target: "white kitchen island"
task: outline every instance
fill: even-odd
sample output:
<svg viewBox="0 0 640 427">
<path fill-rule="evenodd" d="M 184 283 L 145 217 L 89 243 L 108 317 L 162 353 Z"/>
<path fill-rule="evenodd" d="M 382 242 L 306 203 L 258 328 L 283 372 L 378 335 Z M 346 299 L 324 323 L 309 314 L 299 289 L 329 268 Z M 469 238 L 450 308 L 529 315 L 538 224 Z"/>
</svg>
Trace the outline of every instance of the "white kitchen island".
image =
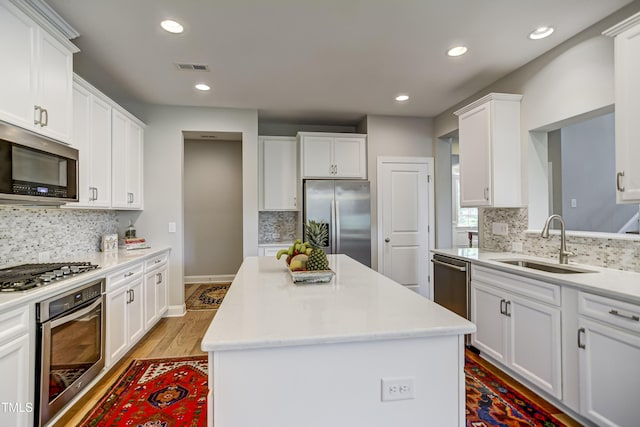
<svg viewBox="0 0 640 427">
<path fill-rule="evenodd" d="M 294 285 L 283 260 L 278 261 L 273 257 L 250 257 L 245 259 L 226 297 L 202 341 L 202 349 L 209 353 L 209 424 L 218 427 L 316 427 L 463 426 L 465 420 L 464 334 L 475 332 L 475 325 L 344 255 L 329 256 L 330 267 L 337 273 L 329 284 Z M 414 396 L 403 400 L 383 400 L 383 381 L 393 396 Z"/>
</svg>

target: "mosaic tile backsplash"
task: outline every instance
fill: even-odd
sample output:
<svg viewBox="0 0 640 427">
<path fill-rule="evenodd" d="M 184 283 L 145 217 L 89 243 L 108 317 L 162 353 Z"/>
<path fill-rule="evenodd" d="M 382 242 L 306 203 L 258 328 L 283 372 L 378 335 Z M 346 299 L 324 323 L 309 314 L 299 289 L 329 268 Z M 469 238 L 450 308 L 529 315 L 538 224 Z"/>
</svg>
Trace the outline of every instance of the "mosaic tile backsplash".
<svg viewBox="0 0 640 427">
<path fill-rule="evenodd" d="M 523 254 L 553 259 L 557 259 L 560 246 L 560 235 L 552 235 L 550 239 L 544 239 L 536 234 L 526 233 L 528 221 L 528 213 L 526 208 L 511 208 L 507 209 L 483 208 L 478 212 L 482 219 L 482 228 L 480 232 L 480 244 L 483 249 L 494 251 L 502 251 L 513 252 L 512 243 L 522 243 Z M 567 249 L 577 255 L 569 259 L 573 262 L 609 268 L 640 272 L 640 240 L 626 240 L 606 238 L 567 236 Z M 492 234 L 492 226 L 493 222 L 503 222 L 508 224 L 508 236 L 500 236 Z"/>
<path fill-rule="evenodd" d="M 298 221 L 298 212 L 294 211 L 259 211 L 259 244 L 286 242 L 294 241 L 297 237 Z"/>
<path fill-rule="evenodd" d="M 116 233 L 118 229 L 117 213 L 112 211 L 77 210 L 58 208 L 37 208 L 13 206 L 0 206 L 0 266 L 21 263 L 38 262 L 38 252 L 49 252 L 50 261 L 64 261 L 87 252 L 96 252 L 100 250 L 100 243 L 102 234 Z"/>
</svg>

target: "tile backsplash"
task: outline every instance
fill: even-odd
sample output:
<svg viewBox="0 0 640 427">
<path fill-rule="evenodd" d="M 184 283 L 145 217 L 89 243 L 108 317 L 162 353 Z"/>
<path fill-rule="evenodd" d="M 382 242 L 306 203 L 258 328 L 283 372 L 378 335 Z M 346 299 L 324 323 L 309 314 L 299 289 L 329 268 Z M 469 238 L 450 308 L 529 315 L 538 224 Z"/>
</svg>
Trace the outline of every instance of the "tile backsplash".
<svg viewBox="0 0 640 427">
<path fill-rule="evenodd" d="M 294 211 L 259 211 L 259 244 L 275 243 L 282 242 L 292 242 L 297 238 L 298 220 L 298 212 Z"/>
<path fill-rule="evenodd" d="M 480 244 L 483 249 L 494 251 L 504 251 L 513 252 L 513 243 L 522 243 L 523 254 L 553 259 L 557 259 L 560 246 L 560 235 L 554 235 L 549 239 L 543 239 L 536 233 L 527 233 L 528 221 L 528 212 L 526 208 L 481 208 L 479 213 L 481 217 Z M 577 255 L 569 259 L 573 262 L 616 269 L 640 272 L 640 239 L 615 239 L 607 237 L 582 237 L 567 235 L 567 249 Z M 493 235 L 491 226 L 494 222 L 508 223 L 508 236 Z"/>
<path fill-rule="evenodd" d="M 0 206 L 0 265 L 34 262 L 38 262 L 38 252 L 49 252 L 51 262 L 67 260 L 87 252 L 95 252 L 100 250 L 100 243 L 102 234 L 116 233 L 118 229 L 117 213 L 113 211 L 80 210 L 57 208 L 40 208 L 13 206 Z"/>
</svg>

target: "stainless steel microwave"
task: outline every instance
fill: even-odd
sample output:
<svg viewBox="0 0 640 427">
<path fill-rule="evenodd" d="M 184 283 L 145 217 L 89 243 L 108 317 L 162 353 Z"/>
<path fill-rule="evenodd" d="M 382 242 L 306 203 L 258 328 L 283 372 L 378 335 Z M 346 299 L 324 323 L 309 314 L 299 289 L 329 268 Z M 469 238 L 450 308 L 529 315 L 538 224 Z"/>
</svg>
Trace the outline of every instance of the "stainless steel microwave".
<svg viewBox="0 0 640 427">
<path fill-rule="evenodd" d="M 28 131 L 5 123 L 0 121 L 0 203 L 58 204 L 78 201 L 78 150 Z"/>
</svg>

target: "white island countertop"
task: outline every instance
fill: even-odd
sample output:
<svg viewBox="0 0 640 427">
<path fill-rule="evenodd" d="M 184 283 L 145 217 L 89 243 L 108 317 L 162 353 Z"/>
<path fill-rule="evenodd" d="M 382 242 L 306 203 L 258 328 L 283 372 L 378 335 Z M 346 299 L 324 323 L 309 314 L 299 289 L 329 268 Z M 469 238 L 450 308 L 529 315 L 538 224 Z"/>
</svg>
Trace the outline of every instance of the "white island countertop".
<svg viewBox="0 0 640 427">
<path fill-rule="evenodd" d="M 202 341 L 202 350 L 208 352 L 232 350 L 365 341 L 465 334 L 475 332 L 474 324 L 344 255 L 329 255 L 329 267 L 337 273 L 329 283 L 315 284 L 294 284 L 284 261 L 269 257 L 247 257 L 236 276 L 230 289 Z"/>
</svg>

